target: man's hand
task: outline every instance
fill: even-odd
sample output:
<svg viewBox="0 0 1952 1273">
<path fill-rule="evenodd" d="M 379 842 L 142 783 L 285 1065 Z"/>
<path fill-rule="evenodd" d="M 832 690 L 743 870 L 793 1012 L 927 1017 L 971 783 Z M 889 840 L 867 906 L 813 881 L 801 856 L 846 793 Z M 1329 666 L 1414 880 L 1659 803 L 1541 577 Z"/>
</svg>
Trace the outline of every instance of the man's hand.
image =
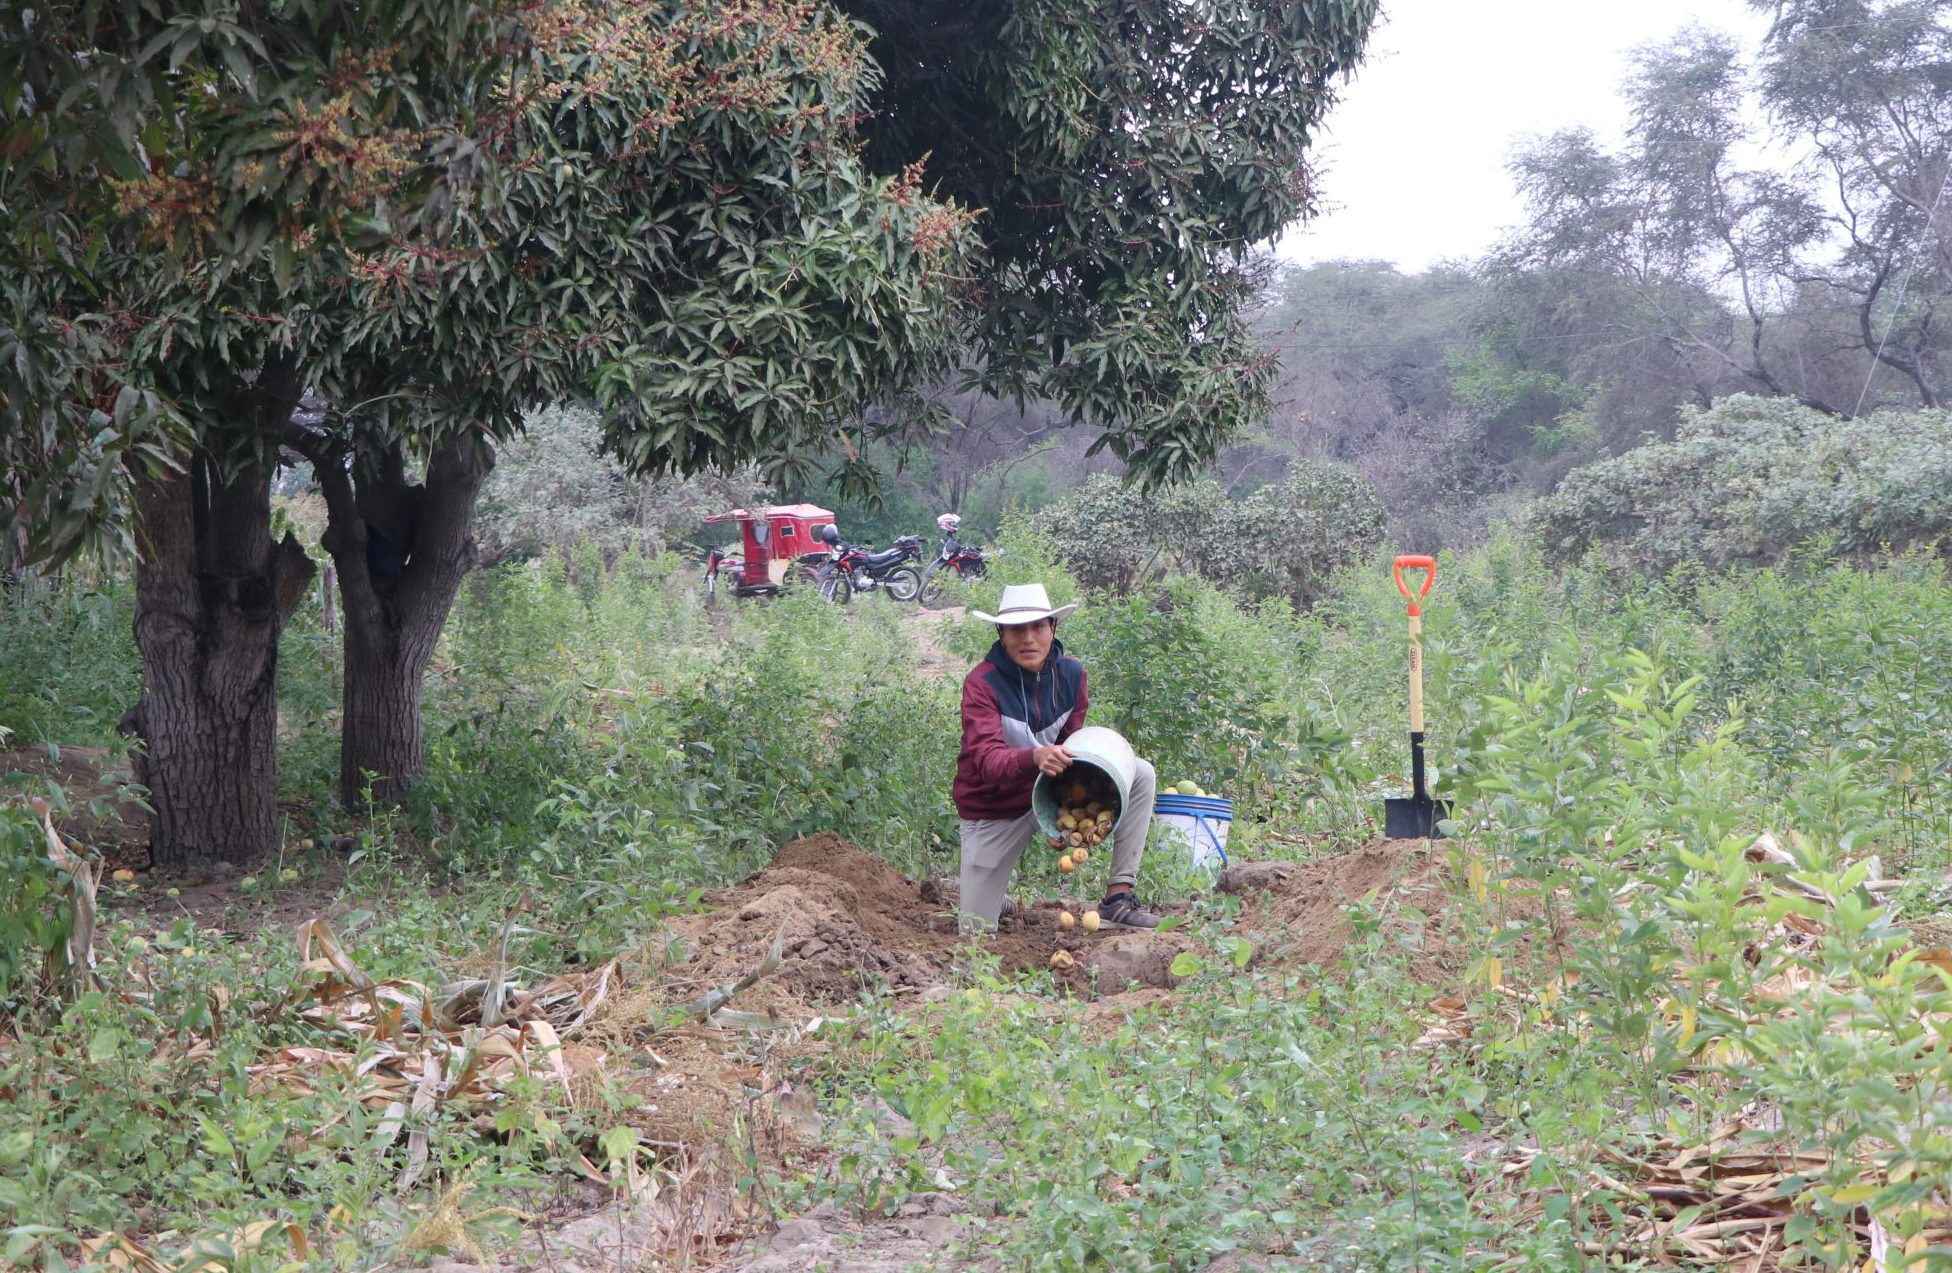
<svg viewBox="0 0 1952 1273">
<path fill-rule="evenodd" d="M 1033 754 L 1036 766 L 1043 774 L 1055 777 L 1062 774 L 1077 758 L 1061 744 L 1052 744 L 1033 748 Z"/>
</svg>

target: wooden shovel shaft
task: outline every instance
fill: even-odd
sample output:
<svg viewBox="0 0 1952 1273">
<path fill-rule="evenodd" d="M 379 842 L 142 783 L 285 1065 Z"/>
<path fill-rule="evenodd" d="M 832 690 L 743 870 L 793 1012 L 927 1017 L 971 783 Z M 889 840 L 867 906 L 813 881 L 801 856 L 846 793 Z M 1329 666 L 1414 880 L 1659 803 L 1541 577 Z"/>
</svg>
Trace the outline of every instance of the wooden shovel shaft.
<svg viewBox="0 0 1952 1273">
<path fill-rule="evenodd" d="M 1420 638 L 1421 618 L 1417 613 L 1409 616 L 1410 692 L 1411 743 L 1413 778 L 1412 789 L 1414 798 L 1420 803 L 1427 800 L 1424 748 L 1425 737 L 1422 692 L 1422 667 Z"/>
<path fill-rule="evenodd" d="M 1420 641 L 1422 601 L 1433 585 L 1437 567 L 1435 558 L 1427 555 L 1407 554 L 1396 556 L 1393 566 L 1393 576 L 1398 589 L 1408 602 L 1410 671 L 1410 695 L 1411 741 L 1414 799 L 1420 805 L 1428 805 L 1423 748 L 1425 739 L 1422 693 L 1422 666 Z M 1420 586 L 1413 590 L 1403 573 L 1408 570 L 1424 572 Z"/>
<path fill-rule="evenodd" d="M 1409 618 L 1409 683 L 1410 727 L 1413 734 L 1422 735 L 1424 731 L 1424 722 L 1420 636 L 1421 616 L 1413 614 Z"/>
</svg>

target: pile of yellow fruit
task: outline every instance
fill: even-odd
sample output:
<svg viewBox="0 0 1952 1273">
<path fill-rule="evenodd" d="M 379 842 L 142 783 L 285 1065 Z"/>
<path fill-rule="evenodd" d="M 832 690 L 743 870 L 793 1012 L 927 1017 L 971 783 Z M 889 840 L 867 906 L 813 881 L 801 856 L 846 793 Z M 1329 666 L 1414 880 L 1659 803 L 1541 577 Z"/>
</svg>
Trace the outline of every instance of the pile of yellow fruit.
<svg viewBox="0 0 1952 1273">
<path fill-rule="evenodd" d="M 1056 822 L 1057 832 L 1049 837 L 1050 847 L 1061 855 L 1057 864 L 1061 872 L 1069 873 L 1090 860 L 1091 850 L 1110 837 L 1117 818 L 1119 799 L 1115 788 L 1107 777 L 1095 769 L 1074 767 L 1074 776 L 1063 790 Z"/>
</svg>

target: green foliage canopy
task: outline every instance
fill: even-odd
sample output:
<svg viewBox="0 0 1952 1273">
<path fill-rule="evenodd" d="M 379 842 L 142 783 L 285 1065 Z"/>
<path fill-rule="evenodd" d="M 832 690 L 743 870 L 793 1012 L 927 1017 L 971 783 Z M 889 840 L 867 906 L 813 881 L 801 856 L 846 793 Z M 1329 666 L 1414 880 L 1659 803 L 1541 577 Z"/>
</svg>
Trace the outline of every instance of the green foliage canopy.
<svg viewBox="0 0 1952 1273">
<path fill-rule="evenodd" d="M 1374 3 L 1216 5 L 1196 24 L 1181 7 L 1149 2 L 841 7 L 777 0 L 491 5 L 201 4 L 169 11 L 66 0 L 13 18 L 0 33 L 0 87 L 10 159 L 0 229 L 7 357 L 8 469 L 21 476 L 8 515 L 41 533 L 43 553 L 86 547 L 118 499 L 125 457 L 160 470 L 195 444 L 233 465 L 261 460 L 275 446 L 287 404 L 310 392 L 331 405 L 338 450 L 428 448 L 462 432 L 504 437 L 544 401 L 594 395 L 606 412 L 608 443 L 632 470 L 698 472 L 764 456 L 782 475 L 855 419 L 977 354 L 993 387 L 1054 394 L 1148 475 L 1184 474 L 1260 405 L 1265 371 L 1238 316 L 1252 289 L 1245 249 L 1307 209 L 1299 155 L 1328 100 L 1328 80 L 1358 57 Z"/>
<path fill-rule="evenodd" d="M 944 369 L 957 335 L 956 298 L 968 217 L 919 192 L 914 174 L 871 175 L 849 137 L 873 79 L 856 32 L 824 9 L 769 0 L 723 5 L 558 4 L 508 9 L 321 5 L 236 14 L 215 1 L 206 21 L 60 4 L 7 37 L 14 143 L 35 157 L 32 180 L 10 176 L 5 274 L 42 280 L 13 294 L 17 330 L 78 331 L 53 363 L 7 393 L 9 413 L 49 418 L 15 471 L 67 486 L 21 514 L 43 529 L 47 505 L 82 507 L 70 457 L 92 445 L 106 475 L 139 435 L 109 437 L 82 393 L 184 425 L 199 447 L 234 463 L 262 458 L 280 441 L 289 404 L 308 391 L 330 404 L 339 450 L 435 445 L 456 435 L 512 433 L 529 405 L 594 391 L 608 410 L 612 445 L 632 468 L 698 470 L 831 438 L 835 422 Z M 67 84 L 27 78 L 46 59 L 118 68 Z M 66 533 L 48 551 L 78 546 Z"/>
<path fill-rule="evenodd" d="M 128 475 L 167 471 L 195 441 L 190 423 L 200 367 L 210 362 L 255 376 L 313 326 L 311 301 L 267 295 L 272 264 L 285 281 L 301 259 L 325 259 L 370 235 L 366 214 L 383 201 L 404 217 L 458 153 L 453 124 L 502 69 L 480 51 L 501 46 L 512 30 L 502 9 L 465 3 L 362 6 L 318 0 L 274 8 L 217 1 L 161 7 L 128 2 L 11 6 L 0 18 L 0 351 L 0 466 L 13 480 L 0 516 L 7 531 L 31 530 L 42 555 L 125 546 Z"/>
<path fill-rule="evenodd" d="M 886 72 L 878 110 L 865 126 L 869 156 L 885 166 L 920 161 L 940 192 L 982 213 L 978 224 L 989 264 L 972 300 L 981 382 L 999 394 L 1043 396 L 1097 429 L 1112 452 L 1152 479 L 1188 477 L 1209 463 L 1219 441 L 1265 414 L 1272 363 L 1260 352 L 1245 315 L 1260 280 L 1247 250 L 1312 209 L 1312 191 L 1301 155 L 1332 97 L 1331 82 L 1357 61 L 1378 6 L 1371 0 L 846 0 L 842 7 L 878 33 L 869 51 Z"/>
</svg>

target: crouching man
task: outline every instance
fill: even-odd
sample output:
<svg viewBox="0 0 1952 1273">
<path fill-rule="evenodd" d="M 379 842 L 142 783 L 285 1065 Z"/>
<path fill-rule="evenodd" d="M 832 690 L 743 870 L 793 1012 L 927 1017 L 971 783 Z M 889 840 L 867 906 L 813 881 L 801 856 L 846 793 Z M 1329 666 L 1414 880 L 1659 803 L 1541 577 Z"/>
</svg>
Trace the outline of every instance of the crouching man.
<svg viewBox="0 0 1952 1273">
<path fill-rule="evenodd" d="M 1054 609 L 1042 584 L 1006 586 L 996 615 L 972 612 L 977 619 L 997 625 L 998 639 L 984 660 L 966 675 L 962 696 L 962 742 L 952 794 L 960 818 L 962 930 L 975 933 L 994 927 L 1004 909 L 1010 877 L 1026 846 L 1042 837 L 1031 809 L 1032 789 L 1039 772 L 1057 777 L 1075 760 L 1063 741 L 1084 725 L 1088 700 L 1084 666 L 1055 640 L 1056 623 L 1077 609 L 1074 604 Z M 1160 922 L 1133 895 L 1152 816 L 1156 779 L 1154 767 L 1142 758 L 1136 762 L 1125 811 L 1114 835 L 1109 888 L 1098 908 L 1101 922 L 1108 927 L 1151 930 Z"/>
</svg>

